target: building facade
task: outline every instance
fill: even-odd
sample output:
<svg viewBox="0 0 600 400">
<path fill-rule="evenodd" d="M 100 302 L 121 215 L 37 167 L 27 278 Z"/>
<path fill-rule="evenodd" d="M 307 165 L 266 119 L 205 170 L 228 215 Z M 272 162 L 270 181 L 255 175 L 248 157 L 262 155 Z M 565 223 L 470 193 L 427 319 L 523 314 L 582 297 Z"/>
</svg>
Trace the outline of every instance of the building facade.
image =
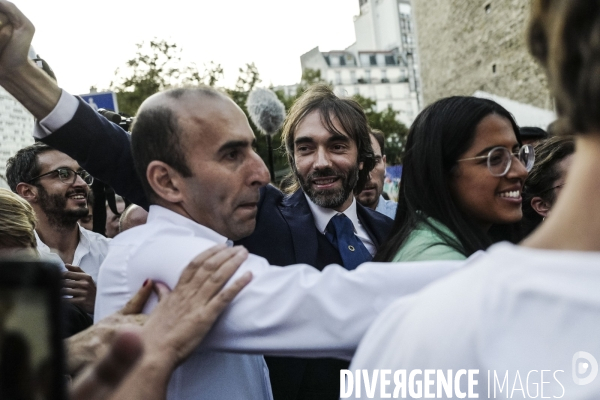
<svg viewBox="0 0 600 400">
<path fill-rule="evenodd" d="M 7 160 L 12 156 L 20 149 L 34 143 L 32 135 L 34 127 L 34 118 L 27 110 L 0 86 L 0 175 L 5 176 L 6 164 Z"/>
<path fill-rule="evenodd" d="M 398 112 L 398 120 L 409 126 L 419 112 L 421 101 L 417 54 L 409 0 L 359 0 L 361 13 L 354 20 L 356 42 L 344 50 L 323 52 L 317 47 L 301 56 L 301 64 L 303 69 L 319 70 L 323 79 L 333 84 L 336 94 L 343 96 L 359 95 L 370 98 L 376 102 L 377 111 L 382 111 L 389 107 Z"/>
<path fill-rule="evenodd" d="M 530 4 L 530 0 L 412 0 L 413 11 L 419 47 L 420 73 L 423 84 L 423 103 L 428 104 L 440 98 L 455 95 L 472 95 L 477 92 L 483 92 L 542 109 L 553 110 L 553 104 L 543 72 L 528 53 L 525 38 Z"/>
</svg>

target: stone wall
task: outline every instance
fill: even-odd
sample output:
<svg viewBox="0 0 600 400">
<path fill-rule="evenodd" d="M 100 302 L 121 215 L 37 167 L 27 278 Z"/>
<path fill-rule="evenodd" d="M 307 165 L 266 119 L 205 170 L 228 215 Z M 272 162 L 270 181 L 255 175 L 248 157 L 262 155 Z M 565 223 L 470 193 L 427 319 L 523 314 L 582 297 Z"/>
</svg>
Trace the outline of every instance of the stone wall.
<svg viewBox="0 0 600 400">
<path fill-rule="evenodd" d="M 553 109 L 553 104 L 543 72 L 528 53 L 525 41 L 525 32 L 529 15 L 530 0 L 412 0 L 413 12 L 416 24 L 420 62 L 421 78 L 425 103 L 428 104 L 440 98 L 455 95 L 472 95 L 476 90 L 480 90 L 542 108 Z"/>
</svg>

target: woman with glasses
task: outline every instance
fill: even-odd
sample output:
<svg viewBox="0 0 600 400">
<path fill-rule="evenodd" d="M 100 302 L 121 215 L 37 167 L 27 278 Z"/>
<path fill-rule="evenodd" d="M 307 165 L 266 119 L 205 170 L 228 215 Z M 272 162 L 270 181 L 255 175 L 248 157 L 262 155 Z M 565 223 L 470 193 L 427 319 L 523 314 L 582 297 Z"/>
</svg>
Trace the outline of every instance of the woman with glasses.
<svg viewBox="0 0 600 400">
<path fill-rule="evenodd" d="M 536 162 L 525 182 L 523 193 L 523 219 L 521 223 L 521 232 L 522 238 L 527 236 L 547 217 L 558 198 L 566 181 L 567 172 L 570 168 L 575 150 L 575 142 L 572 136 L 552 137 L 535 145 Z"/>
<path fill-rule="evenodd" d="M 450 97 L 435 102 L 420 113 L 410 129 L 406 145 L 397 211 L 392 233 L 379 250 L 375 260 L 384 261 L 412 261 L 465 259 L 476 251 L 485 249 L 492 243 L 487 233 L 493 224 L 508 224 L 518 222 L 522 218 L 521 197 L 523 183 L 534 162 L 534 154 L 532 145 L 522 146 L 517 125 L 510 113 L 498 104 L 490 100 L 471 97 Z"/>
</svg>

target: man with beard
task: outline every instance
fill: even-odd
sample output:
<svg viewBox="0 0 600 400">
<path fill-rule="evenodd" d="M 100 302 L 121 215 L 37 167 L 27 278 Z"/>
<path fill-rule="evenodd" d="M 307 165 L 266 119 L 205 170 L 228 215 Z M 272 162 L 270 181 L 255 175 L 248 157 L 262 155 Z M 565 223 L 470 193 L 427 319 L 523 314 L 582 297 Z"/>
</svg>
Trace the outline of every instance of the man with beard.
<svg viewBox="0 0 600 400">
<path fill-rule="evenodd" d="M 286 190 L 288 195 L 284 196 L 272 186 L 265 187 L 262 193 L 256 228 L 252 235 L 237 242 L 245 246 L 251 252 L 267 259 L 273 265 L 309 264 L 320 270 L 330 264 L 339 264 L 348 269 L 353 269 L 362 262 L 370 261 L 380 243 L 385 239 L 392 223 L 391 219 L 363 206 L 356 201 L 354 195 L 361 192 L 376 161 L 371 144 L 367 119 L 360 105 L 353 100 L 338 98 L 328 86 L 318 85 L 310 88 L 292 105 L 283 128 L 282 138 L 292 172 L 288 179 L 292 183 Z M 265 357 L 269 368 L 274 399 L 337 399 L 339 395 L 339 370 L 349 367 L 346 362 L 332 359 L 310 359 Z"/>
<path fill-rule="evenodd" d="M 29 202 L 34 210 L 37 218 L 36 233 L 37 247 L 42 254 L 54 253 L 61 259 L 68 271 L 64 273 L 64 294 L 72 296 L 69 300 L 89 314 L 93 314 L 96 294 L 96 282 L 99 269 L 108 251 L 108 239 L 99 234 L 84 229 L 79 226 L 78 220 L 88 214 L 87 199 L 93 179 L 75 160 L 45 144 L 37 143 L 20 150 L 7 163 L 7 179 L 11 190 Z"/>
<path fill-rule="evenodd" d="M 383 214 L 393 219 L 395 218 L 397 203 L 391 200 L 384 199 L 382 195 L 386 169 L 386 157 L 384 153 L 385 143 L 385 138 L 383 132 L 373 129 L 370 134 L 372 147 L 375 155 L 375 166 L 371 172 L 370 177 L 364 188 L 356 197 L 357 201 L 364 206 Z"/>
<path fill-rule="evenodd" d="M 360 105 L 353 100 L 338 98 L 327 86 L 316 86 L 307 90 L 291 108 L 283 130 L 283 137 L 292 173 L 288 197 L 270 184 L 261 188 L 254 232 L 235 243 L 245 246 L 251 253 L 266 258 L 271 265 L 308 264 L 322 271 L 328 264 L 339 264 L 348 269 L 355 269 L 361 262 L 370 261 L 377 248 L 385 239 L 393 221 L 383 215 L 362 206 L 354 200 L 354 194 L 361 191 L 374 164 L 367 119 Z M 34 74 L 34 79 L 45 80 L 29 87 L 49 93 L 53 100 L 45 103 L 45 96 L 19 97 L 33 114 L 40 117 L 36 129 L 35 137 L 71 156 L 96 177 L 114 188 L 116 192 L 147 209 L 149 205 L 140 180 L 135 172 L 129 135 L 117 126 L 98 116 L 89 106 L 63 91 L 43 77 Z M 268 361 L 271 384 L 275 400 L 294 399 L 339 399 L 339 370 L 348 367 L 348 362 L 330 359 L 271 358 Z M 20 84 L 3 80 L 5 88 Z"/>
</svg>

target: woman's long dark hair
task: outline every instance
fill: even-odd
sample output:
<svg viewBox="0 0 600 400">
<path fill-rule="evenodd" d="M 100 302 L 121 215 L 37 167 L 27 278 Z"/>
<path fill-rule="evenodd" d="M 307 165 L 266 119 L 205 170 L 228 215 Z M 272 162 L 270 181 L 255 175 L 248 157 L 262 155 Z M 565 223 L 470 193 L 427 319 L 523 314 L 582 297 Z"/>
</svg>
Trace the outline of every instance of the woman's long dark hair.
<svg viewBox="0 0 600 400">
<path fill-rule="evenodd" d="M 385 243 L 380 248 L 374 260 L 381 261 L 391 261 L 416 226 L 420 223 L 425 224 L 440 236 L 443 242 L 468 257 L 477 250 L 485 249 L 491 244 L 491 240 L 478 224 L 461 212 L 451 195 L 449 180 L 459 157 L 467 151 L 473 143 L 477 126 L 487 115 L 496 114 L 510 121 L 517 139 L 521 143 L 518 126 L 509 112 L 494 101 L 480 98 L 456 96 L 439 100 L 425 108 L 417 117 L 410 129 L 406 143 L 396 216 L 391 232 Z M 458 240 L 454 239 L 429 222 L 426 217 L 431 217 L 445 225 Z"/>
</svg>

